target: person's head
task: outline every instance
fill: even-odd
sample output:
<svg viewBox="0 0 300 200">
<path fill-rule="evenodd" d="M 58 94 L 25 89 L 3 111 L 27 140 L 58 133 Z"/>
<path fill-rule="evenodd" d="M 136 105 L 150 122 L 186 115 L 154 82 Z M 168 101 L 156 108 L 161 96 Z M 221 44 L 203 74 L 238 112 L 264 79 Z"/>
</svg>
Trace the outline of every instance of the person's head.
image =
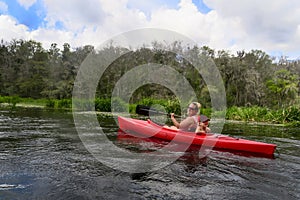
<svg viewBox="0 0 300 200">
<path fill-rule="evenodd" d="M 188 112 L 186 113 L 190 116 L 193 116 L 197 114 L 201 107 L 201 104 L 197 102 L 191 102 L 193 103 L 189 104 L 188 108 Z"/>
<path fill-rule="evenodd" d="M 200 115 L 200 119 L 201 123 L 202 123 L 206 126 L 210 125 L 209 124 L 210 119 L 206 116 L 204 115 Z"/>
<path fill-rule="evenodd" d="M 209 125 L 209 121 L 204 121 L 206 122 L 201 122 L 207 127 Z"/>
</svg>

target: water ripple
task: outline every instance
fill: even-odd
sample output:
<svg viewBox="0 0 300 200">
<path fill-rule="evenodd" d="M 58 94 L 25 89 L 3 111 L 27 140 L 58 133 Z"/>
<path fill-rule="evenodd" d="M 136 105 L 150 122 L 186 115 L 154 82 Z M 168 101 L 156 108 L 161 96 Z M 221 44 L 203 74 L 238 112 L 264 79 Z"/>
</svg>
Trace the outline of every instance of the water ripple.
<svg viewBox="0 0 300 200">
<path fill-rule="evenodd" d="M 228 152 L 214 151 L 202 159 L 197 152 L 187 152 L 174 163 L 158 171 L 138 174 L 131 174 L 111 169 L 98 161 L 85 149 L 78 136 L 73 123 L 72 114 L 64 112 L 52 112 L 35 109 L 9 111 L 0 110 L 0 199 L 81 199 L 279 199 L 300 199 L 299 192 L 300 179 L 299 170 L 300 166 L 299 145 L 299 140 L 295 139 L 295 134 L 288 136 L 277 133 L 273 128 L 266 138 L 257 133 L 250 134 L 245 132 L 245 127 L 235 127 L 228 130 L 237 129 L 242 137 L 275 142 L 280 152 L 279 158 L 273 159 L 244 156 Z M 136 141 L 117 141 L 117 128 L 113 118 L 106 118 L 100 123 L 108 138 L 121 148 L 125 148 L 135 151 L 153 151 L 162 145 L 148 142 L 138 143 Z"/>
</svg>

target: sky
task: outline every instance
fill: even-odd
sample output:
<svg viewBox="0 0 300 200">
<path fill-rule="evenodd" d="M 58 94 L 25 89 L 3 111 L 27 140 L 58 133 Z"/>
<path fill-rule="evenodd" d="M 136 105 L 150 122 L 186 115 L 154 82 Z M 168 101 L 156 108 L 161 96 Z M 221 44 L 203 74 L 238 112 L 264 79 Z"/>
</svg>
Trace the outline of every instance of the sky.
<svg viewBox="0 0 300 200">
<path fill-rule="evenodd" d="M 233 54 L 240 50 L 249 51 L 253 49 L 262 50 L 272 56 L 286 56 L 290 59 L 300 59 L 300 0 L 188 0 L 63 0 L 0 0 L 0 38 L 8 42 L 14 39 L 34 40 L 42 43 L 45 49 L 49 48 L 52 43 L 56 43 L 60 46 L 67 42 L 73 47 L 92 45 L 96 47 L 113 36 L 124 32 L 142 28 L 160 28 L 178 32 L 196 41 L 199 46 L 207 46 L 216 50 L 227 50 Z"/>
</svg>

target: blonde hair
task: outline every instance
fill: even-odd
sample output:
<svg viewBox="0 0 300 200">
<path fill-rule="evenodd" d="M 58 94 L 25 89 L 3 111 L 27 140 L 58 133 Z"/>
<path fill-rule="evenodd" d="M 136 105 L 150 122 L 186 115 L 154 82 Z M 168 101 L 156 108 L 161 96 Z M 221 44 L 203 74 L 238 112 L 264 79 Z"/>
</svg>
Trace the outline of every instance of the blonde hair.
<svg viewBox="0 0 300 200">
<path fill-rule="evenodd" d="M 197 109 L 198 109 L 198 113 L 200 113 L 201 105 L 199 102 L 192 102 L 192 104 L 196 105 Z"/>
</svg>

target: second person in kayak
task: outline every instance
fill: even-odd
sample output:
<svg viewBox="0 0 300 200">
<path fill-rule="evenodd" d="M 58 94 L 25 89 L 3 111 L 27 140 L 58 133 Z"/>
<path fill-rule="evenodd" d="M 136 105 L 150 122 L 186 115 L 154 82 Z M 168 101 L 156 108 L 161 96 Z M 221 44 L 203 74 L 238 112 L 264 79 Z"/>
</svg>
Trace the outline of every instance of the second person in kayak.
<svg viewBox="0 0 300 200">
<path fill-rule="evenodd" d="M 171 119 L 175 127 L 181 130 L 193 132 L 195 131 L 197 127 L 198 121 L 199 116 L 198 113 L 201 107 L 201 104 L 197 102 L 191 102 L 193 103 L 189 104 L 187 111 L 188 117 L 180 122 L 180 123 L 175 119 L 174 114 L 175 113 L 171 113 Z"/>
</svg>

